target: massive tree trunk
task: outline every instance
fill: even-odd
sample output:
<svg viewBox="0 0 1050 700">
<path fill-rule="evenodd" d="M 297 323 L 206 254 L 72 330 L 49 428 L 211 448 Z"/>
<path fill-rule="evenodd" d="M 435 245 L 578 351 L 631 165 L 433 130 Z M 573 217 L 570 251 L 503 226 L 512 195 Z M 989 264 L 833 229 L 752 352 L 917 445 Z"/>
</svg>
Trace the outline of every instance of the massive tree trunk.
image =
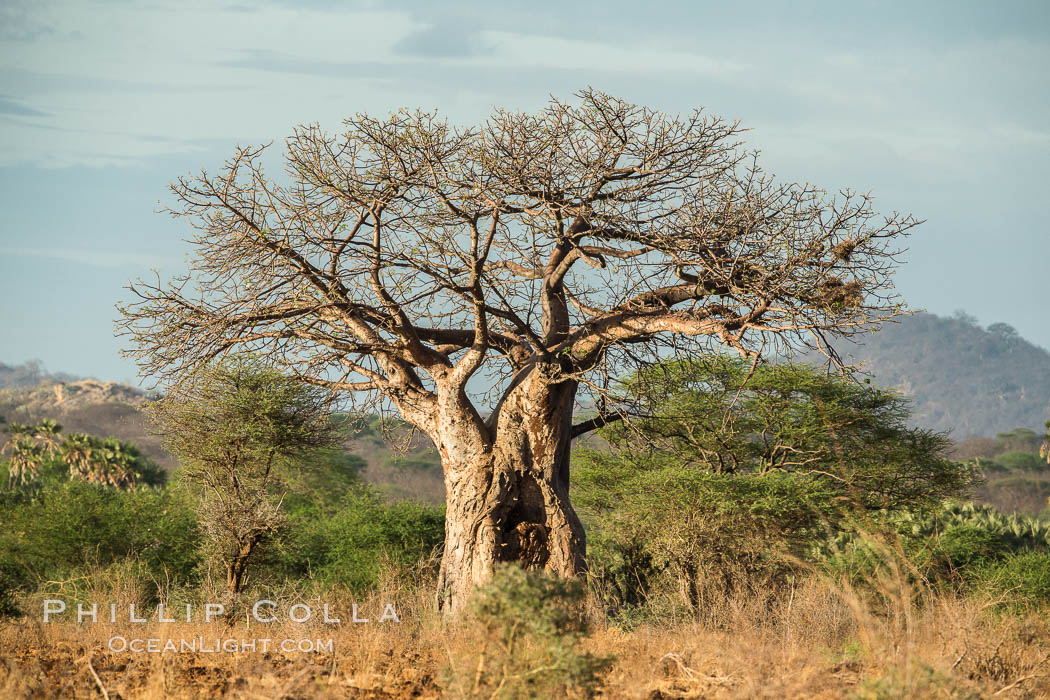
<svg viewBox="0 0 1050 700">
<path fill-rule="evenodd" d="M 511 390 L 498 409 L 493 439 L 480 449 L 471 450 L 469 437 L 459 434 L 462 422 L 448 421 L 449 428 L 437 440 L 445 472 L 447 510 L 445 547 L 438 588 L 438 606 L 445 614 L 454 614 L 463 608 L 473 586 L 488 581 L 497 562 L 516 562 L 525 568 L 542 569 L 567 578 L 585 571 L 585 539 L 583 528 L 569 501 L 569 462 L 575 382 L 565 381 L 553 385 L 546 383 L 541 373 L 536 371 Z M 456 448 L 466 443 L 467 450 Z"/>
</svg>

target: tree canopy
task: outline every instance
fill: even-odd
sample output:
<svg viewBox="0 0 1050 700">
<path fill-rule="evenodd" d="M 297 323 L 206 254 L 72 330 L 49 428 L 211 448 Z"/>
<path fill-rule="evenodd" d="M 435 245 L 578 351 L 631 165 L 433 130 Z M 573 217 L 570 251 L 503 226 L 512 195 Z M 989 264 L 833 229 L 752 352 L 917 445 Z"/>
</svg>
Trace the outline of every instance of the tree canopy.
<svg viewBox="0 0 1050 700">
<path fill-rule="evenodd" d="M 804 365 L 749 363 L 723 354 L 661 363 L 645 369 L 624 383 L 619 399 L 628 421 L 605 428 L 602 435 L 642 472 L 669 463 L 697 471 L 745 475 L 778 472 L 816 478 L 854 504 L 872 508 L 932 505 L 961 492 L 970 482 L 969 471 L 946 457 L 952 443 L 944 434 L 907 426 L 911 403 L 902 395 Z M 613 499 L 622 486 L 609 493 Z"/>
<path fill-rule="evenodd" d="M 466 389 L 479 405 L 497 406 L 512 377 L 555 357 L 563 374 L 581 379 L 583 391 L 605 392 L 606 377 L 709 338 L 744 353 L 755 353 L 774 336 L 824 347 L 826 334 L 850 334 L 900 311 L 890 280 L 900 239 L 917 221 L 897 213 L 882 219 L 872 210 L 870 196 L 843 191 L 832 197 L 814 185 L 776 182 L 740 144 L 741 126 L 701 112 L 671 116 L 588 89 L 573 104 L 554 99 L 536 115 L 499 111 L 477 127 L 455 128 L 433 113 L 401 111 L 383 120 L 360 114 L 348 120 L 339 136 L 312 125 L 298 128 L 287 142 L 286 185 L 270 180 L 262 166 L 263 147 L 242 147 L 219 174 L 178 179 L 173 215 L 188 218 L 198 230 L 191 273 L 169 284 L 140 282 L 131 286 L 138 300 L 123 308 L 122 329 L 133 337 L 131 353 L 148 373 L 167 379 L 236 348 L 257 352 L 309 381 L 394 406 L 417 427 L 433 428 L 434 406 Z M 467 380 L 483 367 L 489 378 L 467 387 Z"/>
<path fill-rule="evenodd" d="M 815 548 L 859 522 L 871 524 L 886 514 L 930 513 L 947 497 L 961 495 L 972 482 L 973 470 L 944 456 L 950 443 L 944 435 L 907 427 L 908 403 L 901 396 L 805 365 L 756 365 L 738 358 L 716 355 L 662 363 L 644 370 L 626 382 L 618 398 L 628 419 L 601 429 L 609 448 L 577 447 L 573 471 L 574 499 L 589 526 L 593 553 L 590 571 L 607 606 L 638 605 L 659 589 L 685 601 L 692 612 L 707 615 L 714 595 L 719 600 L 739 586 L 767 596 L 817 553 Z"/>
</svg>

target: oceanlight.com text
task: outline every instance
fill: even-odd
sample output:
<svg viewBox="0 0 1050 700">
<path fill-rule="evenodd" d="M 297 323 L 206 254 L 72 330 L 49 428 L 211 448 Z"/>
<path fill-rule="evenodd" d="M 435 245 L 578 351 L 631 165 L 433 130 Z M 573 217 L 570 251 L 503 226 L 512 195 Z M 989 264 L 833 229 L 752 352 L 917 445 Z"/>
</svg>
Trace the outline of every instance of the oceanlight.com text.
<svg viewBox="0 0 1050 700">
<path fill-rule="evenodd" d="M 272 651 L 288 653 L 333 653 L 334 647 L 333 639 L 288 638 L 282 639 L 260 638 L 245 639 L 229 638 L 208 638 L 201 636 L 186 639 L 136 638 L 128 638 L 118 635 L 110 638 L 107 645 L 109 651 L 115 653 L 266 653 Z"/>
</svg>

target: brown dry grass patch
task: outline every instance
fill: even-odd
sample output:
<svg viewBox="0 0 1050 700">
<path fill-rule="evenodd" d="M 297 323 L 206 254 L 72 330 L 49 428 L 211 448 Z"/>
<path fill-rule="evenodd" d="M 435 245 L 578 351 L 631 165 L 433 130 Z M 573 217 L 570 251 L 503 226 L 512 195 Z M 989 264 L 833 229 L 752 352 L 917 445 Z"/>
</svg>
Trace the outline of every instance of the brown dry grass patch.
<svg viewBox="0 0 1050 700">
<path fill-rule="evenodd" d="M 890 597 L 876 607 L 854 592 L 813 577 L 779 599 L 729 599 L 699 620 L 642 624 L 628 631 L 611 625 L 595 610 L 595 631 L 586 641 L 586 650 L 617 659 L 603 680 L 602 698 L 1029 698 L 1050 697 L 1050 632 L 1046 612 L 1004 612 L 994 601 L 940 594 Z M 404 589 L 376 594 L 358 603 L 364 611 L 381 611 L 381 601 L 396 600 L 402 623 L 325 625 L 316 620 L 306 623 L 247 624 L 242 611 L 226 623 L 108 623 L 42 622 L 40 612 L 0 625 L 0 698 L 103 697 L 103 687 L 110 698 L 443 698 L 450 670 L 472 669 L 477 663 L 480 637 L 468 621 L 452 627 L 440 621 L 425 593 Z M 219 635 L 225 638 L 332 638 L 332 653 L 239 652 L 235 653 L 113 653 L 106 648 L 110 637 L 177 639 Z M 322 601 L 345 613 L 349 601 L 300 598 L 319 614 Z"/>
</svg>

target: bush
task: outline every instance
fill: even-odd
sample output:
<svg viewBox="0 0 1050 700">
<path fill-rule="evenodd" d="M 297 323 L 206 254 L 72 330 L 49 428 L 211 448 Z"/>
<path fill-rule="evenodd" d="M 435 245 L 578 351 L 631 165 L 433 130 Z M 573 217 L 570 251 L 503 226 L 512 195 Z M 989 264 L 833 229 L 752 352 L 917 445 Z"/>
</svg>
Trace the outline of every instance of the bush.
<svg viewBox="0 0 1050 700">
<path fill-rule="evenodd" d="M 918 575 L 930 583 L 972 587 L 975 571 L 1030 553 L 1045 553 L 1050 547 L 1050 524 L 1044 521 L 1015 515 L 1005 515 L 988 506 L 947 502 L 938 510 L 927 513 L 902 512 L 873 514 L 861 529 L 882 533 L 885 539 L 898 543 L 902 554 L 907 557 L 912 576 Z M 843 532 L 821 548 L 825 556 L 824 565 L 836 573 L 848 576 L 854 585 L 864 586 L 883 559 L 873 546 L 869 536 L 852 532 Z"/>
<path fill-rule="evenodd" d="M 793 562 L 805 556 L 815 540 L 823 539 L 838 517 L 834 490 L 820 480 L 776 472 L 754 475 L 710 473 L 655 455 L 641 464 L 624 455 L 581 450 L 576 453 L 574 499 L 589 526 L 589 565 L 593 583 L 608 612 L 617 615 L 660 596 L 673 608 L 682 606 L 696 613 L 709 608 L 710 599 L 724 597 L 738 589 L 773 591 L 795 569 Z"/>
<path fill-rule="evenodd" d="M 0 520 L 6 524 L 0 536 L 0 571 L 17 572 L 13 585 L 23 587 L 44 580 L 62 577 L 89 566 L 105 565 L 128 558 L 140 560 L 150 573 L 159 580 L 188 581 L 197 574 L 199 535 L 192 509 L 184 496 L 173 490 L 149 487 L 122 491 L 73 480 L 44 489 L 33 495 L 7 494 L 0 504 Z"/>
<path fill-rule="evenodd" d="M 1005 558 L 1000 561 L 989 562 L 974 571 L 971 578 L 980 589 L 990 593 L 1004 596 L 1011 602 L 1028 605 L 1044 606 L 1050 603 L 1050 552 L 1030 552 Z"/>
<path fill-rule="evenodd" d="M 1044 460 L 1040 459 L 1038 455 L 1030 452 L 1012 451 L 998 456 L 994 459 L 1004 470 L 1019 471 L 1039 471 L 1048 467 Z"/>
<path fill-rule="evenodd" d="M 481 634 L 473 646 L 478 652 L 461 667 L 452 667 L 449 672 L 448 689 L 458 697 L 473 696 L 511 698 L 541 698 L 561 697 L 570 692 L 592 694 L 598 687 L 601 673 L 609 667 L 613 659 L 581 652 L 577 646 L 590 630 L 583 608 L 584 588 L 579 581 L 551 578 L 540 572 L 526 571 L 515 565 L 504 565 L 497 569 L 490 584 L 475 591 L 470 602 L 470 609 Z"/>
<path fill-rule="evenodd" d="M 617 406 L 630 419 L 605 426 L 601 434 L 616 452 L 578 449 L 574 456 L 574 500 L 590 527 L 591 569 L 604 603 L 614 615 L 656 594 L 698 613 L 716 608 L 710 604 L 742 589 L 768 598 L 829 535 L 849 526 L 850 512 L 927 510 L 972 485 L 974 468 L 946 458 L 950 443 L 944 435 L 908 427 L 909 405 L 904 397 L 806 366 L 786 364 L 757 365 L 729 356 L 713 355 L 660 363 L 624 380 Z"/>
<path fill-rule="evenodd" d="M 444 540 L 444 509 L 407 501 L 388 504 L 371 488 L 359 486 L 347 494 L 337 508 L 330 512 L 317 507 L 305 505 L 290 515 L 289 536 L 282 542 L 281 551 L 275 562 L 284 575 L 297 576 L 312 574 L 325 582 L 346 585 L 353 593 L 361 592 L 374 587 L 380 579 L 384 563 L 406 564 L 430 555 Z"/>
<path fill-rule="evenodd" d="M 1008 432 L 999 433 L 996 437 L 996 444 L 1001 452 L 1006 452 L 1019 451 L 1023 453 L 1033 453 L 1038 451 L 1044 439 L 1044 437 L 1027 428 L 1020 427 Z"/>
<path fill-rule="evenodd" d="M 985 526 L 972 524 L 949 527 L 935 542 L 933 552 L 934 563 L 942 570 L 957 570 L 999 558 L 1010 553 L 1012 548 L 1001 534 Z"/>
</svg>

